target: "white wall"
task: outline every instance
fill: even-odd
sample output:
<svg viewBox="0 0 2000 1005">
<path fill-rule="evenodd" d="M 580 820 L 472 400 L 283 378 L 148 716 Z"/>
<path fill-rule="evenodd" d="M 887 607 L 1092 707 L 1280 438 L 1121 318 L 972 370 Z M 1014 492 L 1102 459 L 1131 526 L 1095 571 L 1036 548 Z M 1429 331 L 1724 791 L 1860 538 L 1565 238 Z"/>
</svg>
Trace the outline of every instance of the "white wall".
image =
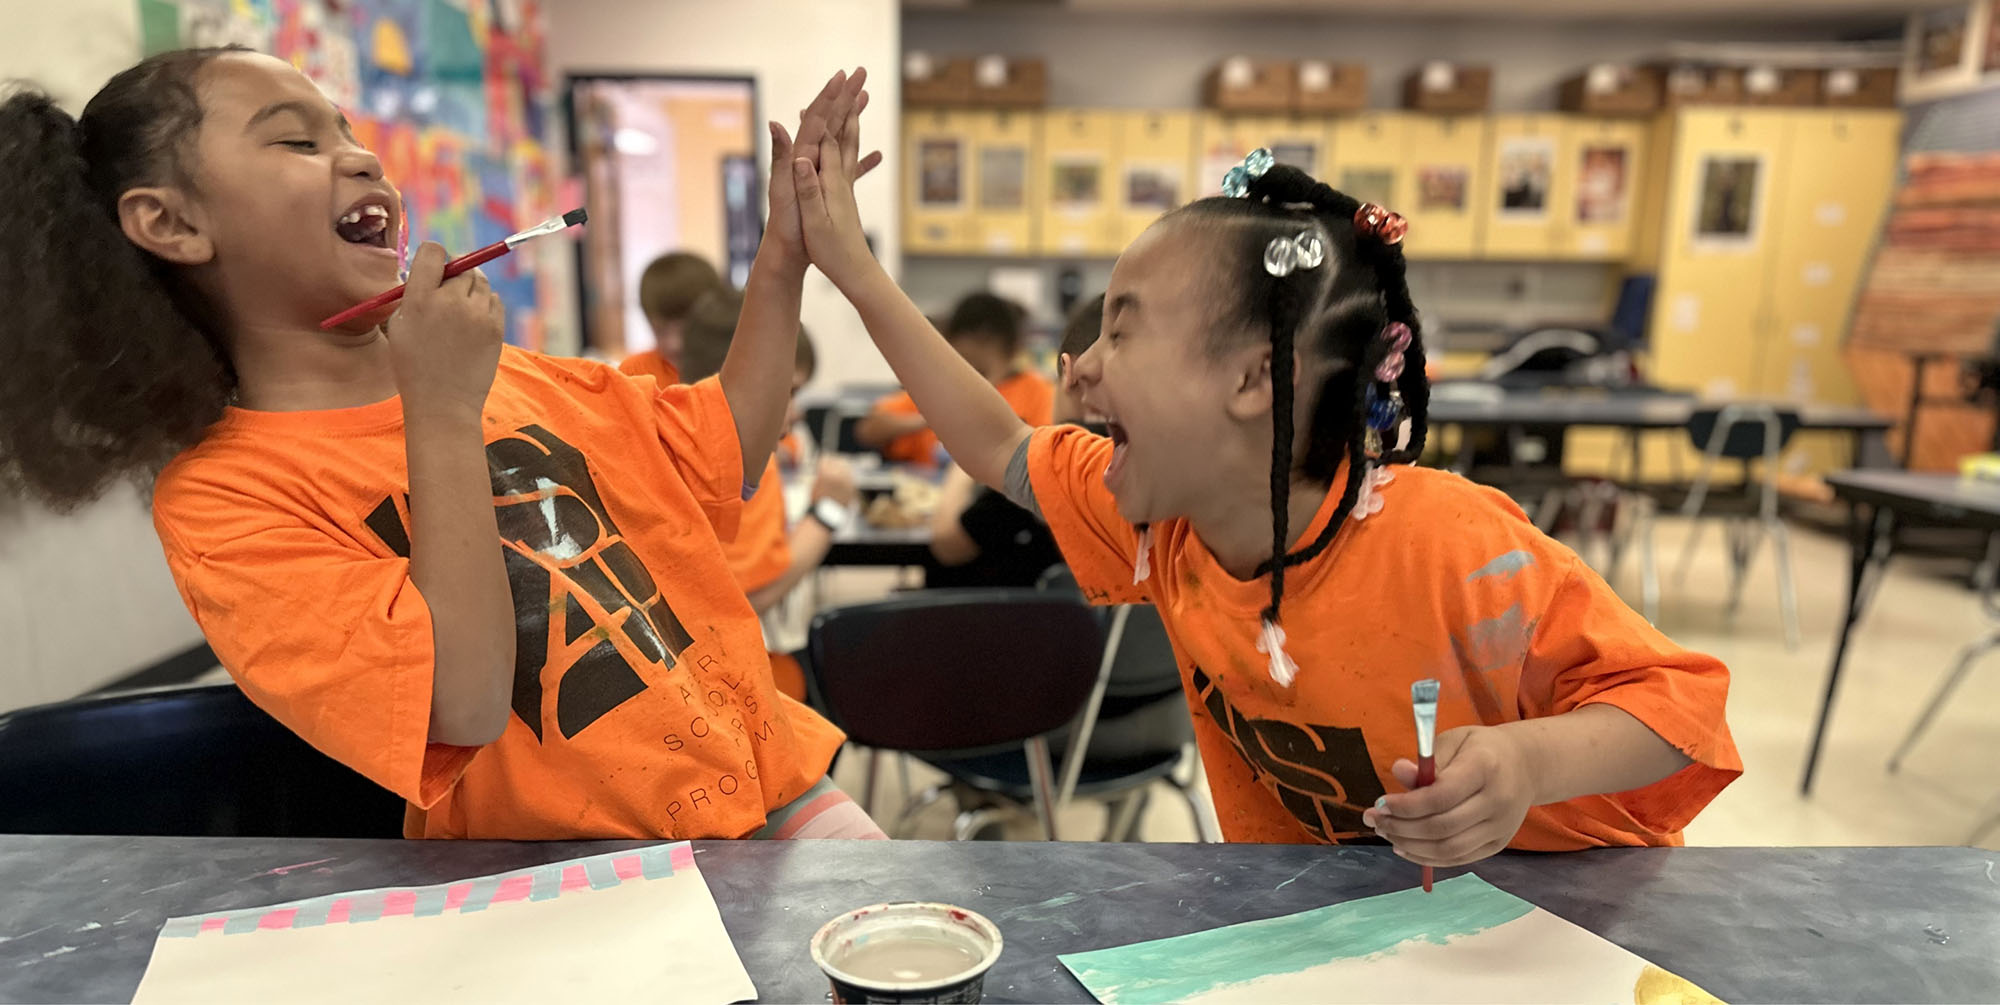
<svg viewBox="0 0 2000 1005">
<path fill-rule="evenodd" d="M 878 254 L 894 275 L 900 266 L 896 182 L 900 98 L 899 9 L 894 0 L 565 0 L 547 5 L 549 67 L 558 87 L 569 72 L 713 73 L 755 76 L 762 115 L 794 128 L 797 114 L 836 69 L 866 66 L 870 73 L 871 108 L 865 117 L 864 143 L 891 155 L 890 165 L 859 183 L 856 197 Z M 881 380 L 889 373 L 855 314 L 829 282 L 815 271 L 807 278 L 802 315 L 819 349 L 818 384 Z M 768 146 L 760 125 L 760 148 Z"/>
<path fill-rule="evenodd" d="M 199 634 L 172 585 L 143 500 L 122 488 L 99 504 L 63 518 L 33 510 L 0 518 L 0 636 L 7 654 L 0 662 L 0 709 L 70 697 L 199 643 Z M 75 113 L 109 76 L 136 61 L 139 51 L 136 4 L 128 0 L 66 0 L 58 4 L 0 0 L 0 79 L 34 80 Z"/>
</svg>

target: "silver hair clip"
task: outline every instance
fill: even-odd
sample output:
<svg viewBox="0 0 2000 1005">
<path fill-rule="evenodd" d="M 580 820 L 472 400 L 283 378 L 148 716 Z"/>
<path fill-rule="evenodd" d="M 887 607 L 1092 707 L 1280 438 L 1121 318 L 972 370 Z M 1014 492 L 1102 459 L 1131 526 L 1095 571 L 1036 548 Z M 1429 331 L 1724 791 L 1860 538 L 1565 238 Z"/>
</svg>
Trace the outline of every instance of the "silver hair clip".
<svg viewBox="0 0 2000 1005">
<path fill-rule="evenodd" d="M 1274 238 L 1266 247 L 1263 262 L 1266 271 L 1272 276 L 1283 278 L 1298 270 L 1310 270 L 1318 268 L 1323 263 L 1325 255 L 1323 242 L 1313 231 L 1304 231 L 1294 236 Z"/>
</svg>

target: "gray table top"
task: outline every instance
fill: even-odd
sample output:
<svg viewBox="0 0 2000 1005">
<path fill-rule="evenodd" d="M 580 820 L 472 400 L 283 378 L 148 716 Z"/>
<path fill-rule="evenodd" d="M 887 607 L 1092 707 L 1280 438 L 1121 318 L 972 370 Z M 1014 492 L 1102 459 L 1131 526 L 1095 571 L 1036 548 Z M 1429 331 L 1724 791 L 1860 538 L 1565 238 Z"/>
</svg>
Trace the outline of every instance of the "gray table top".
<svg viewBox="0 0 2000 1005">
<path fill-rule="evenodd" d="M 854 906 L 900 899 L 942 900 L 981 912 L 997 922 L 1008 942 L 986 985 L 988 1001 L 1089 1001 L 1055 956 L 1281 915 L 1411 886 L 1415 869 L 1380 848 L 1226 845 L 861 842 L 696 842 L 697 860 L 763 1001 L 823 1001 L 828 986 L 809 958 L 806 940 L 824 921 Z M 1565 855 L 1504 855 L 1476 867 L 1480 876 L 1701 985 L 1728 1001 L 1984 1002 L 2000 997 L 2000 854 L 1969 849 L 1849 849 L 1629 849 Z M 165 918 L 269 904 L 348 890 L 466 878 L 631 846 L 627 844 L 0 836 L 0 1001 L 129 1001 Z"/>
<path fill-rule="evenodd" d="M 1487 401 L 1434 396 L 1429 407 L 1429 420 L 1436 424 L 1585 426 L 1636 429 L 1683 428 L 1701 403 L 1689 397 L 1663 394 L 1601 396 L 1579 393 L 1551 393 L 1523 392 Z M 1803 430 L 1877 432 L 1891 428 L 1891 420 L 1862 407 L 1825 405 L 1796 406 Z"/>
<path fill-rule="evenodd" d="M 1857 469 L 1829 475 L 1826 480 L 1838 497 L 1874 505 L 1882 505 L 1916 514 L 1931 520 L 2000 529 L 2000 484 L 1964 480 L 1956 475 L 1883 469 Z"/>
</svg>

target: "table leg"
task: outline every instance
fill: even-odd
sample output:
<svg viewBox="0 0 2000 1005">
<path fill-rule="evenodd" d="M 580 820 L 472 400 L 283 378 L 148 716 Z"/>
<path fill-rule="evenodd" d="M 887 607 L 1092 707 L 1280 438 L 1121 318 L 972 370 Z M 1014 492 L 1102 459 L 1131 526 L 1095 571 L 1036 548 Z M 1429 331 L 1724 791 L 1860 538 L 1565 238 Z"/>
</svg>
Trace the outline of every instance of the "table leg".
<svg viewBox="0 0 2000 1005">
<path fill-rule="evenodd" d="M 1861 504 L 1850 504 L 1849 526 L 1850 550 L 1850 579 L 1844 619 L 1832 659 L 1809 750 L 1801 787 L 1801 795 L 1810 795 L 1832 706 L 1853 630 L 1862 613 L 1865 602 L 1863 586 L 1877 539 L 1889 514 L 1884 510 L 1864 515 Z"/>
</svg>

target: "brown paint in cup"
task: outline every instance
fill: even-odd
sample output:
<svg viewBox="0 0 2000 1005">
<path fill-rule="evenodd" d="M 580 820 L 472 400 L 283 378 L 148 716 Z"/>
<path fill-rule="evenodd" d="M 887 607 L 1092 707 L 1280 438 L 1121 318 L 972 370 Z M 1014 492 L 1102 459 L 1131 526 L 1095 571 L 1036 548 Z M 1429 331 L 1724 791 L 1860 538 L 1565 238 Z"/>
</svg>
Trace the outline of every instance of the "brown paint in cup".
<svg viewBox="0 0 2000 1005">
<path fill-rule="evenodd" d="M 982 999 L 984 976 L 1002 952 L 1002 936 L 990 920 L 974 912 L 941 903 L 900 902 L 874 905 L 846 913 L 823 926 L 811 940 L 811 957 L 832 982 L 834 1002 L 849 1005 L 864 1003 L 976 1003 Z"/>
</svg>

